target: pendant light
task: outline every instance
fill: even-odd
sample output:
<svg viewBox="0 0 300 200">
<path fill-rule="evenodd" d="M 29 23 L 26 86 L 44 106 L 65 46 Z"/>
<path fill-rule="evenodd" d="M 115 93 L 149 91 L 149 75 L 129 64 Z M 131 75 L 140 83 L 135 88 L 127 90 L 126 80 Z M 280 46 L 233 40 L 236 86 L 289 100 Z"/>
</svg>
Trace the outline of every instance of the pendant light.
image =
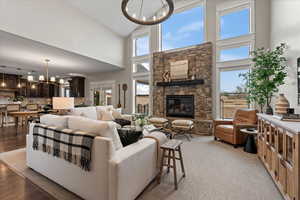
<svg viewBox="0 0 300 200">
<path fill-rule="evenodd" d="M 5 74 L 4 76 L 4 69 L 7 67 L 5 66 L 1 66 L 2 69 L 3 67 L 2 78 L 1 87 L 6 87 L 5 78 L 4 79 Z"/>
<path fill-rule="evenodd" d="M 57 79 L 53 76 L 50 77 L 50 82 L 55 82 L 56 80 Z"/>
<path fill-rule="evenodd" d="M 45 79 L 44 75 L 39 75 L 39 81 L 45 81 Z"/>
<path fill-rule="evenodd" d="M 2 74 L 2 80 L 1 87 L 6 87 L 6 85 L 4 77 L 4 71 Z"/>
<path fill-rule="evenodd" d="M 33 74 L 32 76 L 30 72 L 28 76 L 27 75 L 27 80 L 30 82 L 34 81 L 34 79 Z"/>
<path fill-rule="evenodd" d="M 18 81 L 17 88 L 21 88 L 22 87 L 21 82 L 20 78 L 21 80 L 20 75 L 21 77 L 20 73 L 21 69 L 19 68 L 16 69 L 19 71 L 18 76 Z"/>
</svg>

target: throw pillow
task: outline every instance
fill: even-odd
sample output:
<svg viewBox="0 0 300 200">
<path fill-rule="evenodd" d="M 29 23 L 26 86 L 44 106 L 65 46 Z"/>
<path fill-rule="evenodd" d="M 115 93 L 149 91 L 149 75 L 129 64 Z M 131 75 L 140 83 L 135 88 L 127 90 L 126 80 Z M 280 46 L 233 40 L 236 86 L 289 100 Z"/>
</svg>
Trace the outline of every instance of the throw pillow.
<svg viewBox="0 0 300 200">
<path fill-rule="evenodd" d="M 137 131 L 130 129 L 124 128 L 120 128 L 122 129 L 118 129 L 118 133 L 123 146 L 123 147 L 127 146 L 136 142 L 143 137 L 143 135 L 142 131 Z"/>
<path fill-rule="evenodd" d="M 40 118 L 40 123 L 43 124 L 50 126 L 54 126 L 58 128 L 66 128 L 67 126 L 68 117 L 66 116 L 61 116 L 49 114 L 45 114 L 47 115 L 42 115 Z"/>
<path fill-rule="evenodd" d="M 79 130 L 105 137 L 113 139 L 112 140 L 113 145 L 116 150 L 122 148 L 122 144 L 114 122 L 101 121 L 97 120 L 93 120 L 88 118 L 82 117 L 69 116 L 68 124 L 68 128 L 74 130 Z"/>
<path fill-rule="evenodd" d="M 113 116 L 115 119 L 119 119 L 123 117 L 122 116 L 121 112 L 116 109 L 112 109 L 111 111 Z"/>
<path fill-rule="evenodd" d="M 131 121 L 124 119 L 120 118 L 116 118 L 114 121 L 118 124 L 122 126 L 122 127 L 127 125 L 131 125 Z"/>
<path fill-rule="evenodd" d="M 108 111 L 104 110 L 102 111 L 101 112 L 101 120 L 106 121 L 114 121 L 114 118 L 112 114 L 112 111 Z"/>
</svg>

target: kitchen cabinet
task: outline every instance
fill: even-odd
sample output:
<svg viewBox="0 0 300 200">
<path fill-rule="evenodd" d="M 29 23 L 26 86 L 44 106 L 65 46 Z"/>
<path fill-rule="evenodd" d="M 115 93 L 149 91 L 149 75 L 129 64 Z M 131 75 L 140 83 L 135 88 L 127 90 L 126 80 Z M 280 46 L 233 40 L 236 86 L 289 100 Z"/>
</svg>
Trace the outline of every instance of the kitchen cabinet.
<svg viewBox="0 0 300 200">
<path fill-rule="evenodd" d="M 85 95 L 85 78 L 83 77 L 71 77 L 73 78 L 69 81 L 70 85 L 70 97 L 84 97 Z"/>
</svg>

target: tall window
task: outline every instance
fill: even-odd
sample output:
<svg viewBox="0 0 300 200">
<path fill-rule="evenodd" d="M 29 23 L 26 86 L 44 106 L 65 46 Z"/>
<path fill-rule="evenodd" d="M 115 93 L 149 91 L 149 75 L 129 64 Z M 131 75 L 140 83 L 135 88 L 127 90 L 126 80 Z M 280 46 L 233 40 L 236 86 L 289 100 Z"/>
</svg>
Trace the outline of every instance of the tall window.
<svg viewBox="0 0 300 200">
<path fill-rule="evenodd" d="M 149 114 L 149 100 L 150 90 L 149 81 L 147 80 L 135 80 L 135 112 L 138 113 L 145 114 Z"/>
<path fill-rule="evenodd" d="M 246 73 L 251 67 L 250 53 L 254 46 L 255 42 L 254 22 L 253 18 L 254 14 L 253 10 L 254 6 L 253 0 L 248 0 L 241 3 L 229 2 L 224 3 L 217 6 L 217 32 L 216 36 L 217 40 L 216 46 L 217 54 L 216 62 L 218 82 L 219 84 L 217 91 L 217 97 L 218 95 L 217 103 L 218 107 L 217 112 L 218 116 L 222 118 L 233 118 L 236 109 L 244 108 L 248 108 L 248 103 L 246 99 L 247 95 L 245 89 L 245 84 L 240 74 Z"/>
<path fill-rule="evenodd" d="M 133 49 L 132 62 L 132 73 L 133 97 L 133 113 L 149 114 L 149 107 L 150 97 L 149 99 L 150 91 L 150 87 L 149 83 L 150 77 L 150 68 L 151 70 L 150 61 L 150 51 L 151 53 L 150 44 L 150 31 L 147 29 L 143 29 L 137 31 L 133 33 L 132 38 Z"/>
<path fill-rule="evenodd" d="M 150 52 L 149 43 L 150 43 L 149 39 L 149 35 L 145 35 L 145 36 L 136 37 L 133 41 L 134 45 L 133 43 L 134 49 L 133 47 L 134 51 L 134 53 L 133 51 L 134 56 L 141 56 L 148 55 Z"/>
<path fill-rule="evenodd" d="M 250 8 L 245 8 L 245 9 L 234 11 L 227 14 L 222 15 L 220 21 L 220 30 L 219 35 L 220 33 L 220 39 L 225 39 L 239 36 L 246 35 L 250 33 Z"/>
<path fill-rule="evenodd" d="M 248 59 L 250 55 L 250 46 L 248 45 L 244 46 L 242 46 L 234 48 L 230 48 L 220 49 L 220 54 L 219 61 L 223 62 L 226 61 L 231 61 L 243 59 Z"/>
<path fill-rule="evenodd" d="M 202 43 L 204 42 L 204 10 L 203 6 L 197 6 L 197 7 L 178 13 L 172 15 L 167 21 L 163 22 L 161 26 L 162 46 L 162 51 L 166 50 L 185 47 Z"/>
<path fill-rule="evenodd" d="M 150 65 L 148 60 L 144 60 L 146 61 L 138 61 L 133 64 L 133 73 L 148 73 L 150 70 Z"/>
<path fill-rule="evenodd" d="M 246 93 L 245 84 L 246 84 L 244 80 L 240 75 L 245 73 L 249 70 L 247 69 L 240 69 L 236 70 L 231 70 L 221 71 L 220 74 L 220 95 L 221 117 L 224 118 L 233 118 L 236 110 L 239 109 L 244 108 L 248 108 L 248 103 L 246 99 L 247 95 Z"/>
</svg>

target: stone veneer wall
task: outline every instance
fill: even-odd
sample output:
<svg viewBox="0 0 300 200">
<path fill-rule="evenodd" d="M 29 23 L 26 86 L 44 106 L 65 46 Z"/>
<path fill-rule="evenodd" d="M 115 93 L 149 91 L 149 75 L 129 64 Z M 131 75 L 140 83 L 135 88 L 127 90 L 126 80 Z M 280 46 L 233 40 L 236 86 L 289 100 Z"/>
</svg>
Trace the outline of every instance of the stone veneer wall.
<svg viewBox="0 0 300 200">
<path fill-rule="evenodd" d="M 162 117 L 166 118 L 166 95 L 194 95 L 195 102 L 195 117 L 193 120 L 195 125 L 194 132 L 196 134 L 211 134 L 212 106 L 212 71 L 213 47 L 211 42 L 210 42 L 176 51 L 154 53 L 153 58 L 153 116 Z M 168 87 L 156 86 L 156 82 L 163 82 L 162 74 L 167 71 L 170 71 L 170 62 L 188 59 L 189 62 L 188 73 L 190 80 L 193 74 L 196 76 L 196 79 L 204 79 L 204 84 L 200 85 Z M 179 119 L 183 118 L 169 118 L 169 120 Z"/>
</svg>

